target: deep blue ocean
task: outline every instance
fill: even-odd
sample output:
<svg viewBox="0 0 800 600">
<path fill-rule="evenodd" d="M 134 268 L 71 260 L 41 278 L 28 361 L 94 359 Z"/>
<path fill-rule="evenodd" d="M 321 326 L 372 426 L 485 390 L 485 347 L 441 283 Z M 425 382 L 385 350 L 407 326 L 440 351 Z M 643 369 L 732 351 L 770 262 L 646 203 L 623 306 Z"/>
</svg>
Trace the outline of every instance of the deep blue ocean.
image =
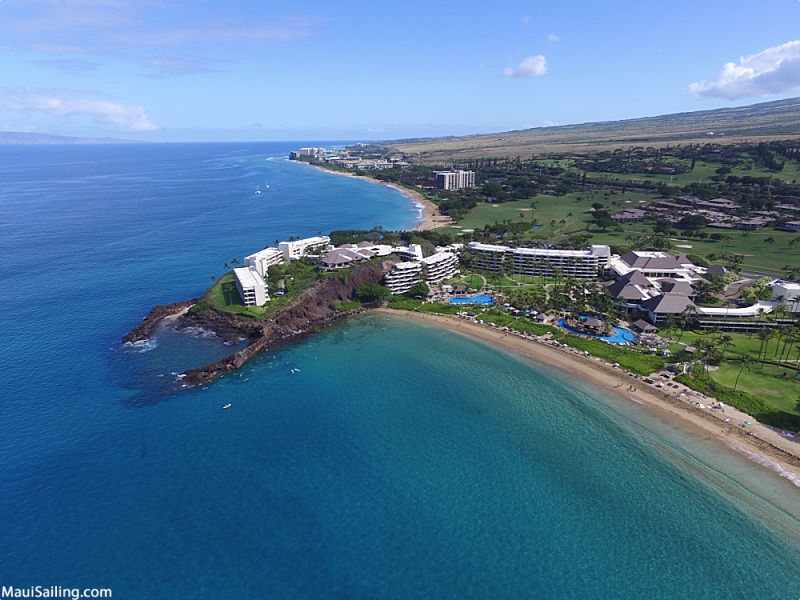
<svg viewBox="0 0 800 600">
<path fill-rule="evenodd" d="M 154 305 L 199 296 L 227 263 L 282 239 L 345 228 L 412 228 L 418 209 L 397 191 L 289 162 L 284 156 L 301 145 L 244 143 L 0 147 L 0 585 L 112 589 L 114 598 L 180 599 L 541 598 L 799 598 L 800 589 L 800 487 L 712 440 L 662 421 L 642 407 L 591 388 L 570 376 L 437 328 L 370 314 L 339 323 L 308 340 L 265 355 L 203 389 L 182 389 L 174 374 L 224 356 L 234 348 L 200 331 L 176 332 L 165 325 L 151 343 L 125 348 L 119 341 Z"/>
</svg>

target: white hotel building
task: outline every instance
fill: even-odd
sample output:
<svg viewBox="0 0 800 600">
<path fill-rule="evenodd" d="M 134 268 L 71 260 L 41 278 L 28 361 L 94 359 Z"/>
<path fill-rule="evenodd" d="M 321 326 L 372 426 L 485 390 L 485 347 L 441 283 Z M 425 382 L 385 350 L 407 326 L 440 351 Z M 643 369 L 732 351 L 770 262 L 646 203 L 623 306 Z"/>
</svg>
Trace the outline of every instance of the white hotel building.
<svg viewBox="0 0 800 600">
<path fill-rule="evenodd" d="M 444 190 L 454 190 L 475 187 L 475 175 L 474 171 L 454 170 L 456 171 L 435 171 L 436 182 L 437 188 Z"/>
<path fill-rule="evenodd" d="M 385 284 L 390 290 L 392 294 L 400 294 L 406 292 L 414 285 L 420 281 L 422 266 L 420 262 L 403 262 L 395 264 L 390 272 L 386 273 L 385 278 Z"/>
<path fill-rule="evenodd" d="M 459 256 L 453 252 L 440 251 L 432 256 L 415 261 L 402 262 L 394 265 L 391 271 L 385 275 L 385 283 L 393 294 L 400 294 L 406 292 L 415 284 L 423 280 L 428 284 L 434 284 L 453 277 L 459 271 Z"/>
<path fill-rule="evenodd" d="M 245 306 L 261 306 L 270 300 L 267 291 L 267 285 L 263 277 L 252 267 L 244 267 L 234 269 L 235 280 L 237 289 Z"/>
<path fill-rule="evenodd" d="M 423 258 L 421 262 L 425 269 L 425 279 L 428 284 L 437 283 L 443 280 L 451 278 L 458 272 L 459 262 L 459 258 L 457 254 L 449 252 L 441 251 L 429 257 Z"/>
<path fill-rule="evenodd" d="M 598 277 L 598 270 L 607 268 L 611 255 L 610 247 L 603 245 L 592 245 L 589 250 L 568 250 L 541 248 L 512 248 L 505 246 L 472 242 L 468 246 L 476 255 L 476 265 L 478 269 L 493 272 L 499 271 L 502 265 L 506 265 L 512 272 L 519 275 L 552 277 L 558 269 L 565 277 L 587 279 Z"/>
<path fill-rule="evenodd" d="M 244 258 L 244 262 L 245 266 L 254 268 L 262 277 L 266 277 L 268 268 L 275 265 L 282 264 L 284 259 L 283 252 L 278 248 L 269 247 Z"/>
<path fill-rule="evenodd" d="M 283 255 L 285 262 L 289 262 L 299 259 L 308 254 L 324 252 L 330 246 L 330 238 L 327 236 L 318 236 L 299 240 L 279 243 L 279 248 Z"/>
</svg>

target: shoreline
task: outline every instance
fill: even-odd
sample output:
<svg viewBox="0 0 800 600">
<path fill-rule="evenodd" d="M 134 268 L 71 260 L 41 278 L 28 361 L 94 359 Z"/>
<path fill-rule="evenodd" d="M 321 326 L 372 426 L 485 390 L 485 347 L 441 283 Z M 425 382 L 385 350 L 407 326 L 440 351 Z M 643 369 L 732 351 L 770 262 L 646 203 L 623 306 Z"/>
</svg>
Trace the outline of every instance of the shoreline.
<svg viewBox="0 0 800 600">
<path fill-rule="evenodd" d="M 386 182 L 370 177 L 346 172 L 330 170 L 318 165 L 310 165 L 324 172 L 345 176 L 385 186 L 398 191 L 419 206 L 421 220 L 413 229 L 419 231 L 431 230 L 452 225 L 452 220 L 448 217 L 440 214 L 439 209 L 435 204 L 426 198 L 419 192 L 391 182 Z"/>
<path fill-rule="evenodd" d="M 713 401 L 681 386 L 680 391 L 686 390 L 687 396 L 676 397 L 673 392 L 668 393 L 629 376 L 623 370 L 566 349 L 549 345 L 540 341 L 472 322 L 458 317 L 381 308 L 376 308 L 372 312 L 429 324 L 482 341 L 500 349 L 561 370 L 606 392 L 653 410 L 663 419 L 679 427 L 691 430 L 716 442 L 720 448 L 768 468 L 772 472 L 800 487 L 800 444 L 783 437 L 744 413 L 727 405 L 723 414 L 690 404 L 687 399 L 694 397 L 709 406 Z M 756 432 L 754 437 L 738 426 L 746 420 L 752 423 L 747 429 Z M 767 458 L 784 472 L 759 462 L 758 457 Z M 723 421 L 724 416 L 730 418 L 730 423 Z"/>
</svg>

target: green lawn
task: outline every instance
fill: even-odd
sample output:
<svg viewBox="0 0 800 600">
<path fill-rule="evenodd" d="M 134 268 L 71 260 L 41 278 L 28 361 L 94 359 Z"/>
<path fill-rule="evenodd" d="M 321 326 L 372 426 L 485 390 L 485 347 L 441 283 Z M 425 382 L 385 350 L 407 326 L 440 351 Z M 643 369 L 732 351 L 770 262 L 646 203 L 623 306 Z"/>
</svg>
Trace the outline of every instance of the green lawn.
<svg viewBox="0 0 800 600">
<path fill-rule="evenodd" d="M 625 237 L 651 233 L 653 225 L 649 223 L 621 224 L 621 233 L 614 226 L 604 231 L 591 226 L 591 203 L 598 202 L 605 204 L 612 213 L 628 207 L 642 206 L 657 199 L 655 195 L 629 192 L 622 193 L 588 187 L 587 190 L 570 193 L 562 197 L 540 195 L 533 199 L 494 204 L 482 203 L 469 212 L 457 226 L 440 230 L 455 235 L 468 242 L 471 234 L 463 229 L 482 230 L 484 226 L 505 221 L 516 222 L 537 220 L 540 228 L 525 234 L 524 239 L 557 242 L 566 235 L 588 232 L 592 235 L 591 243 L 615 246 L 627 246 L 631 243 Z M 800 244 L 791 248 L 788 243 L 800 234 L 776 231 L 770 228 L 747 232 L 706 228 L 708 235 L 716 233 L 732 235 L 733 239 L 724 250 L 722 241 L 700 240 L 685 237 L 682 232 L 670 238 L 673 244 L 672 253 L 683 252 L 705 256 L 711 253 L 720 255 L 724 251 L 735 252 L 744 255 L 743 268 L 778 274 L 782 274 L 784 266 L 798 264 L 800 260 Z M 775 239 L 773 244 L 764 243 L 770 237 Z M 536 204 L 537 209 L 531 209 L 532 201 Z M 691 246 L 679 249 L 678 245 Z M 556 222 L 555 226 L 549 225 L 552 221 Z"/>
<path fill-rule="evenodd" d="M 733 239 L 726 247 L 727 251 L 744 255 L 743 268 L 779 274 L 783 272 L 784 266 L 792 266 L 800 263 L 800 245 L 792 247 L 787 244 L 799 234 L 777 231 L 767 228 L 751 232 L 747 236 L 744 232 L 733 230 L 716 230 L 708 227 L 705 231 L 710 234 L 719 233 L 731 235 Z M 616 232 L 611 229 L 604 232 L 592 228 L 592 243 L 627 246 L 629 243 L 625 238 L 630 235 L 639 235 L 653 228 L 651 224 L 644 223 L 622 224 L 623 232 Z M 682 252 L 704 256 L 710 253 L 721 254 L 723 250 L 722 241 L 700 240 L 679 235 L 670 237 L 673 245 L 671 253 Z M 776 241 L 771 244 L 764 243 L 770 236 Z M 679 249 L 678 244 L 692 247 Z"/>
<path fill-rule="evenodd" d="M 800 392 L 800 381 L 795 380 L 796 371 L 792 368 L 784 368 L 766 364 L 763 368 L 751 365 L 750 369 L 743 369 L 736 389 L 758 396 L 771 405 L 783 411 L 799 414 L 795 409 Z M 740 369 L 740 363 L 733 362 L 721 364 L 718 370 L 710 372 L 710 377 L 715 381 L 732 388 Z M 786 379 L 782 378 L 783 373 L 787 374 Z"/>
<path fill-rule="evenodd" d="M 284 280 L 287 291 L 283 296 L 270 293 L 271 300 L 261 307 L 248 307 L 244 306 L 235 286 L 234 277 L 232 271 L 222 277 L 206 292 L 205 299 L 211 304 L 219 308 L 246 316 L 255 319 L 265 319 L 279 310 L 295 302 L 305 290 L 321 277 L 342 276 L 341 272 L 320 274 L 316 267 L 305 265 L 295 261 L 289 269 L 289 274 Z"/>
</svg>

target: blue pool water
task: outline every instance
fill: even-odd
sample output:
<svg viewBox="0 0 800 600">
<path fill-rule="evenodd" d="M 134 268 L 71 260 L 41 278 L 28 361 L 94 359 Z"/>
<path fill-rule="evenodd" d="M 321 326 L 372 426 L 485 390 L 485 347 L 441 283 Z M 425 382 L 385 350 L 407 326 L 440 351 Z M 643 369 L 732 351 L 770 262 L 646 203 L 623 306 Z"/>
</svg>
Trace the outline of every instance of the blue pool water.
<svg viewBox="0 0 800 600">
<path fill-rule="evenodd" d="M 451 298 L 449 301 L 450 303 L 458 305 L 474 304 L 481 305 L 492 305 L 494 302 L 493 297 L 489 295 L 484 294 L 466 298 Z"/>
<path fill-rule="evenodd" d="M 287 151 L 316 143 L 288 144 L 150 144 L 126 146 L 0 147 L 0 452 L 0 586 L 110 587 L 115 599 L 484 599 L 713 599 L 723 597 L 782 599 L 800 597 L 800 527 L 797 486 L 704 437 L 659 421 L 637 404 L 583 385 L 569 372 L 555 372 L 448 331 L 371 314 L 343 321 L 308 339 L 265 354 L 203 389 L 179 390 L 174 373 L 215 360 L 235 348 L 201 331 L 177 332 L 165 326 L 150 343 L 126 348 L 119 341 L 155 304 L 197 297 L 230 260 L 292 235 L 308 236 L 335 228 L 410 228 L 418 215 L 415 206 L 394 190 L 285 161 Z"/>
<path fill-rule="evenodd" d="M 558 322 L 559 327 L 567 331 L 581 335 L 598 339 L 612 343 L 619 344 L 632 343 L 636 338 L 636 334 L 628 329 L 615 326 L 612 326 L 616 333 L 614 336 L 604 336 L 577 331 L 567 325 L 565 319 L 560 319 Z"/>
</svg>

